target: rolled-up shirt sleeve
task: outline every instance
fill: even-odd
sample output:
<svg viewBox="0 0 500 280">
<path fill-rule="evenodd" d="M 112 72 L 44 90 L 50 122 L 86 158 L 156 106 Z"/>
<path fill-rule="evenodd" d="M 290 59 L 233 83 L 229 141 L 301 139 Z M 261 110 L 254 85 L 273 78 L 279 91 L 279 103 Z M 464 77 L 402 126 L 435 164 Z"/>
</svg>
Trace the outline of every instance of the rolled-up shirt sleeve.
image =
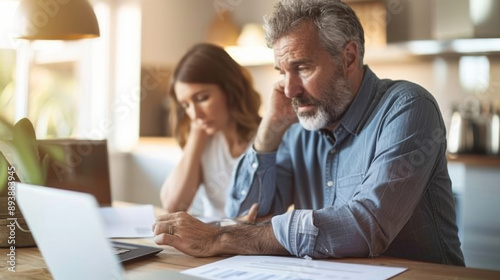
<svg viewBox="0 0 500 280">
<path fill-rule="evenodd" d="M 274 234 L 280 244 L 292 254 L 301 257 L 308 256 L 317 258 L 314 251 L 316 240 L 319 230 L 313 223 L 313 210 L 294 210 L 281 215 L 275 216 L 271 219 Z"/>
<path fill-rule="evenodd" d="M 329 213 L 330 209 L 323 209 L 321 210 L 294 210 L 281 215 L 275 216 L 272 219 L 273 232 L 279 243 L 293 255 L 300 257 L 304 257 L 308 256 L 314 258 L 343 257 L 343 255 L 331 249 L 331 240 L 328 239 L 329 234 L 324 231 L 333 232 L 337 237 L 338 246 L 342 246 L 345 248 L 337 248 L 344 254 L 348 255 L 348 251 L 358 252 L 366 249 L 366 246 L 359 244 L 358 240 L 364 239 L 357 231 L 345 232 L 348 228 L 357 227 L 354 219 L 346 219 L 347 216 L 337 215 L 333 215 Z M 324 234 L 319 234 L 321 229 Z M 331 226 L 335 224 L 340 226 Z M 369 253 L 365 252 L 366 256 Z"/>
<path fill-rule="evenodd" d="M 225 210 L 228 217 L 235 217 L 247 214 L 248 210 L 253 203 L 259 203 L 259 216 L 267 215 L 271 210 L 272 202 L 276 188 L 275 179 L 276 153 L 259 153 L 251 146 L 239 161 L 236 167 L 233 178 L 232 186 L 229 193 L 229 197 L 226 203 Z"/>
</svg>

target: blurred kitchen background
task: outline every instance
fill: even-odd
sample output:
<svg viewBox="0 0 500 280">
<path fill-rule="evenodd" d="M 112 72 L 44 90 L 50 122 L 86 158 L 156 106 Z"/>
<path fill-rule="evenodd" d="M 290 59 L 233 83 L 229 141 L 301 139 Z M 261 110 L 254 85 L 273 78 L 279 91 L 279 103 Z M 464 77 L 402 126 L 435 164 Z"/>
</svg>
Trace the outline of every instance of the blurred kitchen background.
<svg viewBox="0 0 500 280">
<path fill-rule="evenodd" d="M 181 152 L 170 136 L 166 120 L 168 109 L 165 97 L 169 76 L 178 60 L 190 46 L 198 42 L 206 41 L 223 45 L 234 58 L 249 69 L 264 100 L 279 76 L 273 68 L 273 52 L 263 46 L 262 17 L 271 10 L 276 0 L 91 0 L 99 23 L 101 38 L 71 41 L 28 41 L 15 39 L 17 0 L 0 0 L 0 116 L 11 123 L 25 116 L 33 120 L 38 138 L 62 138 L 107 139 L 110 156 L 110 168 L 113 199 L 160 205 L 158 193 L 164 178 L 177 162 Z M 467 265 L 500 270 L 500 220 L 496 215 L 500 210 L 498 202 L 500 198 L 500 119 L 500 0 L 407 0 L 347 1 L 354 7 L 365 29 L 366 45 L 365 63 L 381 78 L 410 80 L 428 89 L 437 99 L 447 126 L 449 150 L 449 168 L 456 197 L 459 226 Z M 34 22 L 51 15 L 49 10 Z"/>
</svg>

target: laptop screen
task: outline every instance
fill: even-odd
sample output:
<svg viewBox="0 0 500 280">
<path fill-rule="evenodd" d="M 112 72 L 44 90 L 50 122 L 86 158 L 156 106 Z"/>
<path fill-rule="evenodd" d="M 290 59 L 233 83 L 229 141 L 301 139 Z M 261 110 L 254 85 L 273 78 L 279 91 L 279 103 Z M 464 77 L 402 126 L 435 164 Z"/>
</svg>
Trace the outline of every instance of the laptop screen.
<svg viewBox="0 0 500 280">
<path fill-rule="evenodd" d="M 117 258 L 112 252 L 110 242 L 105 236 L 104 228 L 98 210 L 98 206 L 94 197 L 89 194 L 30 185 L 19 183 L 17 187 L 17 201 L 40 251 L 51 273 L 55 279 L 122 279 L 122 270 Z"/>
</svg>

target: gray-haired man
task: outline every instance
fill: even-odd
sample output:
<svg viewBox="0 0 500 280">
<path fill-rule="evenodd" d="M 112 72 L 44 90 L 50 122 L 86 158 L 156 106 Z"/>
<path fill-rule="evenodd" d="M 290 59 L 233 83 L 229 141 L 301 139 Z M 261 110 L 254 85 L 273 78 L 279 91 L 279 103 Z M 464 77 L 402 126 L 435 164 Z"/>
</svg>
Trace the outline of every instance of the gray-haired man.
<svg viewBox="0 0 500 280">
<path fill-rule="evenodd" d="M 177 213 L 160 217 L 155 227 L 156 243 L 171 245 L 182 251 L 195 256 L 205 256 L 225 254 L 292 254 L 301 257 L 307 255 L 315 258 L 367 257 L 384 255 L 445 264 L 464 265 L 455 219 L 455 210 L 446 160 L 445 127 L 437 104 L 431 94 L 418 85 L 404 81 L 380 80 L 368 67 L 363 65 L 364 39 L 363 29 L 351 8 L 340 1 L 328 0 L 282 0 L 266 20 L 267 39 L 275 54 L 275 68 L 283 74 L 283 79 L 275 84 L 268 110 L 264 116 L 253 144 L 238 165 L 226 210 L 232 216 L 244 215 L 255 216 L 258 202 L 258 216 L 273 215 L 272 221 L 223 228 L 204 225 L 185 213 Z M 295 210 L 286 212 L 292 204 Z M 173 234 L 165 234 L 173 227 Z"/>
</svg>

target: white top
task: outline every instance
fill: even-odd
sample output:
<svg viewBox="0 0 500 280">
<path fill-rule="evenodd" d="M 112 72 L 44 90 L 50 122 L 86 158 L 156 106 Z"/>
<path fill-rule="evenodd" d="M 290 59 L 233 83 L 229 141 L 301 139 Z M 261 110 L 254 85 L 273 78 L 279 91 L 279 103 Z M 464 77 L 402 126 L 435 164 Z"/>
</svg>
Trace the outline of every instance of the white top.
<svg viewBox="0 0 500 280">
<path fill-rule="evenodd" d="M 218 132 L 209 139 L 202 155 L 201 162 L 203 173 L 203 184 L 201 184 L 191 206 L 189 212 L 196 215 L 218 219 L 225 217 L 224 208 L 230 186 L 232 180 L 233 170 L 237 163 L 240 157 L 232 157 L 226 138 L 222 132 Z"/>
</svg>

